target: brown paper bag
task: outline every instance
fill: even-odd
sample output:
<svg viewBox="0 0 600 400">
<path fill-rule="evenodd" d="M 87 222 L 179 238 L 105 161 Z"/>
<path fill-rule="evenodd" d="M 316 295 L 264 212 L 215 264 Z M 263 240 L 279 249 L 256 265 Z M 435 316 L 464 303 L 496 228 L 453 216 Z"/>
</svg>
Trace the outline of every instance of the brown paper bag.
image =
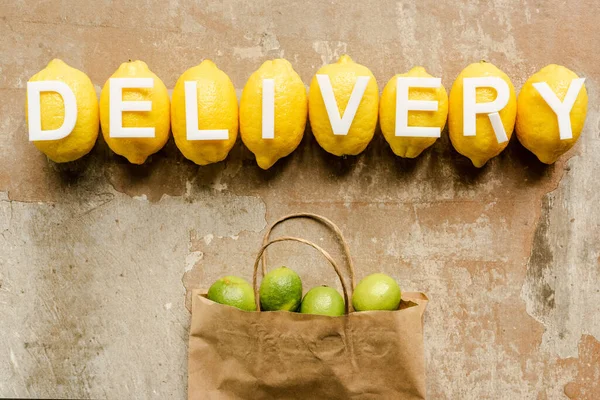
<svg viewBox="0 0 600 400">
<path fill-rule="evenodd" d="M 284 312 L 249 312 L 212 302 L 196 290 L 192 297 L 192 317 L 189 342 L 188 377 L 188 399 L 425 399 L 425 378 L 422 321 L 427 299 L 423 293 L 403 293 L 403 299 L 398 311 L 349 312 L 351 295 L 336 263 L 327 252 L 315 244 L 300 238 L 285 237 L 269 241 L 269 235 L 272 227 L 286 219 L 300 217 L 312 218 L 324 223 L 334 230 L 344 246 L 353 289 L 354 285 L 353 267 L 348 248 L 338 228 L 330 220 L 311 214 L 296 214 L 277 221 L 265 234 L 265 243 L 259 252 L 254 267 L 254 286 L 257 304 L 259 304 L 257 275 L 261 258 L 267 247 L 282 241 L 295 241 L 311 246 L 323 254 L 334 268 L 342 284 L 347 314 L 343 316 L 333 317 Z"/>
</svg>

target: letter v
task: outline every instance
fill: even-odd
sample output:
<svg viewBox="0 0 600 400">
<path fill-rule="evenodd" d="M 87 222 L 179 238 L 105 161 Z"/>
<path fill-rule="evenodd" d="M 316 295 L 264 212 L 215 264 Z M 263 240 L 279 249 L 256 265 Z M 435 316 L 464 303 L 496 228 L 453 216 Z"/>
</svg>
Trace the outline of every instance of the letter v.
<svg viewBox="0 0 600 400">
<path fill-rule="evenodd" d="M 370 78 L 369 76 L 360 76 L 358 77 L 345 110 L 342 118 L 340 115 L 339 110 L 330 80 L 328 75 L 317 74 L 316 76 L 334 135 L 347 135 L 357 111 L 365 91 Z"/>
</svg>

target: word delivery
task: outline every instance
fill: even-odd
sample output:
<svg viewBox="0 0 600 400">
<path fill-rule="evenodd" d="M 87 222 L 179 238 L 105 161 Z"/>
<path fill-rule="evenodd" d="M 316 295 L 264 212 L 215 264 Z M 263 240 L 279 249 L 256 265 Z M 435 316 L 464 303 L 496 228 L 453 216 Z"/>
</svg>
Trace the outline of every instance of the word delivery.
<svg viewBox="0 0 600 400">
<path fill-rule="evenodd" d="M 458 75 L 448 95 L 439 78 L 429 75 L 423 67 L 417 67 L 391 78 L 380 95 L 376 80 L 371 71 L 345 54 L 335 63 L 321 67 L 311 81 L 308 96 L 303 81 L 286 59 L 268 60 L 250 76 L 243 90 L 239 105 L 231 79 L 209 59 L 183 73 L 176 83 L 171 100 L 164 84 L 142 61 L 130 61 L 122 64 L 103 86 L 99 103 L 92 83 L 86 74 L 56 59 L 27 82 L 26 114 L 30 141 L 54 162 L 70 162 L 88 153 L 94 146 L 101 126 L 104 138 L 111 150 L 138 165 L 164 146 L 172 132 L 177 146 L 185 157 L 202 166 L 224 160 L 235 143 L 239 131 L 242 141 L 256 157 L 259 166 L 265 170 L 295 150 L 301 141 L 308 117 L 314 137 L 323 149 L 336 156 L 357 155 L 364 150 L 373 137 L 378 120 L 384 136 L 397 156 L 415 158 L 436 141 L 448 122 L 450 141 L 457 151 L 471 160 L 474 166 L 481 167 L 504 150 L 515 130 L 520 142 L 544 163 L 551 164 L 574 145 L 582 131 L 587 111 L 587 94 L 583 79 L 562 65 L 548 65 L 526 80 L 517 98 L 511 79 L 494 65 L 483 61 L 469 65 Z"/>
</svg>

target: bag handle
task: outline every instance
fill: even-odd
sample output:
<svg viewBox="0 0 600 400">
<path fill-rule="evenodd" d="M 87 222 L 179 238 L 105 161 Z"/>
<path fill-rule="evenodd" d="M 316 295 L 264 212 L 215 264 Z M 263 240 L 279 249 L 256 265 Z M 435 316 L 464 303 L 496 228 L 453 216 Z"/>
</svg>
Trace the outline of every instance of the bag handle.
<svg viewBox="0 0 600 400">
<path fill-rule="evenodd" d="M 282 217 L 273 223 L 272 223 L 265 233 L 263 240 L 263 246 L 269 242 L 271 233 L 275 226 L 287 220 L 297 218 L 307 218 L 315 220 L 322 223 L 332 230 L 336 235 L 338 240 L 342 245 L 348 268 L 350 276 L 351 286 L 352 291 L 356 285 L 355 280 L 354 266 L 348 245 L 339 227 L 329 219 L 320 215 L 311 213 L 295 213 Z M 267 265 L 266 254 L 264 254 L 262 258 L 262 270 L 263 276 L 266 275 L 267 269 Z"/>
<path fill-rule="evenodd" d="M 341 283 L 342 287 L 345 304 L 345 313 L 348 314 L 350 309 L 349 306 L 349 297 L 347 288 L 339 267 L 335 261 L 327 251 L 314 243 L 304 239 L 293 237 L 280 237 L 282 238 L 273 239 L 262 246 L 258 253 L 254 264 L 253 281 L 253 286 L 257 310 L 260 310 L 259 290 L 257 285 L 259 265 L 262 258 L 264 261 L 264 253 L 266 249 L 274 243 L 286 241 L 293 241 L 303 243 L 316 249 L 327 259 L 334 269 Z"/>
</svg>

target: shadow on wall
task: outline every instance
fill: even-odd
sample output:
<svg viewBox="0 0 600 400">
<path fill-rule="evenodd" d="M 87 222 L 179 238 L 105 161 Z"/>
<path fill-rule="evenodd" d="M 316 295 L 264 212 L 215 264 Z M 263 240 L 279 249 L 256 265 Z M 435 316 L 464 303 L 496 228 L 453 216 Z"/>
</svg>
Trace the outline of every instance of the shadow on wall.
<svg viewBox="0 0 600 400">
<path fill-rule="evenodd" d="M 418 179 L 435 186 L 452 184 L 455 190 L 462 190 L 485 182 L 502 173 L 503 181 L 508 177 L 523 184 L 535 184 L 549 176 L 564 163 L 567 157 L 563 157 L 556 165 L 544 165 L 530 152 L 521 145 L 514 134 L 506 150 L 491 160 L 483 168 L 475 168 L 469 159 L 459 154 L 450 143 L 447 126 L 439 140 L 415 159 L 397 157 L 392 151 L 378 128 L 373 139 L 364 152 L 356 156 L 339 157 L 329 154 L 318 145 L 307 124 L 305 135 L 299 147 L 287 157 L 280 159 L 271 169 L 263 170 L 257 166 L 253 155 L 239 139 L 225 161 L 205 166 L 199 166 L 188 160 L 179 152 L 172 138 L 163 149 L 153 155 L 142 165 L 135 165 L 110 150 L 100 134 L 97 144 L 89 154 L 74 162 L 58 164 L 48 160 L 50 179 L 57 182 L 65 188 L 89 182 L 99 175 L 116 190 L 132 196 L 146 196 L 149 201 L 156 202 L 164 195 L 177 196 L 185 195 L 190 181 L 196 190 L 238 189 L 252 194 L 283 180 L 296 179 L 303 176 L 307 179 L 315 175 L 332 185 L 370 185 L 376 178 L 379 183 L 396 185 Z"/>
</svg>

